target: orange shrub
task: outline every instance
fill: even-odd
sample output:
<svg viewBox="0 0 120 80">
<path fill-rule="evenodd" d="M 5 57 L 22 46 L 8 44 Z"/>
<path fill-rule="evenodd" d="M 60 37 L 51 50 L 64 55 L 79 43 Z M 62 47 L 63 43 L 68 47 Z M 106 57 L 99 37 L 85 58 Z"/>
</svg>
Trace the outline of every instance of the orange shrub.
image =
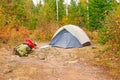
<svg viewBox="0 0 120 80">
<path fill-rule="evenodd" d="M 21 41 L 24 41 L 24 39 L 29 38 L 30 33 L 31 32 L 23 28 L 20 28 L 18 31 L 14 28 L 7 28 L 9 29 L 4 29 L 0 31 L 0 40 L 1 42 L 6 44 L 10 42 L 13 43 L 17 43 Z"/>
</svg>

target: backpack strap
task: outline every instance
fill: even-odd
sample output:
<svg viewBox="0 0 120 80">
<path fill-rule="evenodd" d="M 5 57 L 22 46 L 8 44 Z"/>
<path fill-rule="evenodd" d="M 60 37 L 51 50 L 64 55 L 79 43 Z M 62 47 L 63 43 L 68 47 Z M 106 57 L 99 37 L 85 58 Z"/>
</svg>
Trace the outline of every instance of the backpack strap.
<svg viewBox="0 0 120 80">
<path fill-rule="evenodd" d="M 27 45 L 32 49 L 32 47 L 26 43 L 21 43 Z"/>
</svg>

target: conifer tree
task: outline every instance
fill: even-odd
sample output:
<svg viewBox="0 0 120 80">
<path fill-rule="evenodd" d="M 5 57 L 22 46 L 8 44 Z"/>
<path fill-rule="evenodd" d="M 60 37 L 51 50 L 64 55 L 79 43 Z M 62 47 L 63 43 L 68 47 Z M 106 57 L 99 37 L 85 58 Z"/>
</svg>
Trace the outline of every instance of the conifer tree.
<svg viewBox="0 0 120 80">
<path fill-rule="evenodd" d="M 89 27 L 87 27 L 91 30 L 95 30 L 100 28 L 103 27 L 103 24 L 102 24 L 104 20 L 105 16 L 104 14 L 105 12 L 110 10 L 111 8 L 111 4 L 112 0 L 89 0 L 88 6 L 89 8 L 88 7 L 89 13 Z"/>
</svg>

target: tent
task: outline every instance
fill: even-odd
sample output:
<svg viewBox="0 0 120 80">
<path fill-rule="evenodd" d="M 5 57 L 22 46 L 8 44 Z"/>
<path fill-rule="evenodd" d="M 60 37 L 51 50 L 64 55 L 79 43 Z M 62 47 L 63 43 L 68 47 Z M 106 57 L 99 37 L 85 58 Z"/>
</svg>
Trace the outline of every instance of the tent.
<svg viewBox="0 0 120 80">
<path fill-rule="evenodd" d="M 90 43 L 91 45 L 90 40 L 86 34 L 82 29 L 77 26 L 73 25 L 69 24 L 71 25 L 66 25 L 57 30 L 55 34 L 53 36 L 50 42 L 50 45 L 53 47 L 70 48 L 79 48 L 90 45 Z"/>
</svg>

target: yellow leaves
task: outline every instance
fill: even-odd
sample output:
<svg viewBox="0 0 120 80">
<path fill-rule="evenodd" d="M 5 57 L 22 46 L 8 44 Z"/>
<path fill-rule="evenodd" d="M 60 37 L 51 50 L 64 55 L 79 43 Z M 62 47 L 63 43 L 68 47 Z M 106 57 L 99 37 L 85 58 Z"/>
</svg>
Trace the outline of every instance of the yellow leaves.
<svg viewBox="0 0 120 80">
<path fill-rule="evenodd" d="M 67 17 L 63 17 L 62 20 L 62 24 L 65 24 L 63 25 L 67 24 L 68 20 L 68 18 Z"/>
<path fill-rule="evenodd" d="M 80 0 L 81 3 L 85 8 L 87 4 L 86 5 L 86 0 Z"/>
<path fill-rule="evenodd" d="M 120 19 L 120 15 L 118 15 L 117 14 L 116 19 Z"/>
<path fill-rule="evenodd" d="M 0 5 L 0 16 L 2 14 L 3 10 Z"/>
<path fill-rule="evenodd" d="M 115 21 L 117 26 L 118 24 L 119 26 L 119 21 Z"/>
<path fill-rule="evenodd" d="M 119 37 L 120 33 L 120 5 L 118 9 L 116 9 L 116 11 L 112 14 L 107 16 L 105 22 L 105 24 L 107 28 L 106 34 L 110 36 L 106 38 L 108 38 L 108 44 L 111 49 L 110 51 L 113 52 L 110 54 L 114 54 L 115 52 L 115 56 L 119 50 L 120 52 L 120 35 Z"/>
</svg>

